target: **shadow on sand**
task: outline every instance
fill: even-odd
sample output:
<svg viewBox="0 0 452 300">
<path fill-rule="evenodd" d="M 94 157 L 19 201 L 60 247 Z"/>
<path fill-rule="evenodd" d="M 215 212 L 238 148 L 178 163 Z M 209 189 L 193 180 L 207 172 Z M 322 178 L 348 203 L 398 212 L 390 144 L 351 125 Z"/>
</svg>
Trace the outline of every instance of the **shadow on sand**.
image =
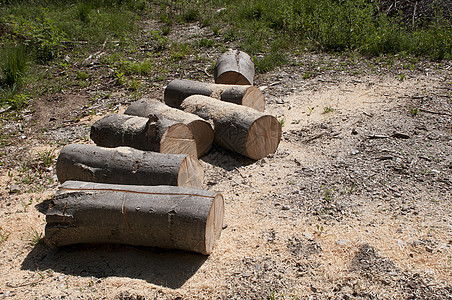
<svg viewBox="0 0 452 300">
<path fill-rule="evenodd" d="M 185 282 L 193 276 L 206 260 L 207 256 L 188 252 L 163 250 L 151 248 L 114 245 L 104 245 L 88 246 L 80 245 L 58 248 L 53 248 L 40 243 L 32 250 L 23 262 L 21 268 L 25 270 L 45 270 L 50 269 L 65 274 L 86 277 L 105 277 L 112 276 L 142 279 L 150 283 L 174 289 L 181 287 Z"/>
</svg>

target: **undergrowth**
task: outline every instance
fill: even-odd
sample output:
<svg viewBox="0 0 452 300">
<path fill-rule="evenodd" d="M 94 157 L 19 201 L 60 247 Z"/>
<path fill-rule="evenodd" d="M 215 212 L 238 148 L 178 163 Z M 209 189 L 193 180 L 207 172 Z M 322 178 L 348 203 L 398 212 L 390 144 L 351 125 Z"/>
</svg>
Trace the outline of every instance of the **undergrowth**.
<svg viewBox="0 0 452 300">
<path fill-rule="evenodd" d="M 159 80 L 164 74 L 157 73 L 163 68 L 154 65 L 154 57 L 165 55 L 172 64 L 183 63 L 189 55 L 203 48 L 218 48 L 222 51 L 232 44 L 252 56 L 257 72 L 264 73 L 289 62 L 288 55 L 308 51 L 323 51 L 333 53 L 358 53 L 365 56 L 375 56 L 400 54 L 439 60 L 452 58 L 452 29 L 450 8 L 445 0 L 421 3 L 423 11 L 416 14 L 409 1 L 402 0 L 402 10 L 394 11 L 389 0 L 368 1 L 364 0 L 174 0 L 147 1 L 143 0 L 56 0 L 38 1 L 0 0 L 0 89 L 0 106 L 21 109 L 41 91 L 48 91 L 48 88 L 36 89 L 34 84 L 46 84 L 37 69 L 47 70 L 51 64 L 66 65 L 63 72 L 71 73 L 70 64 L 63 60 L 64 56 L 86 56 L 100 49 L 111 51 L 100 61 L 104 61 L 117 54 L 118 58 L 108 63 L 119 76 L 119 83 L 130 83 L 130 90 L 138 90 L 141 85 L 136 76 L 148 76 L 157 72 L 154 77 Z M 202 39 L 196 44 L 185 41 L 171 42 L 167 37 L 175 24 L 185 24 L 196 22 L 202 27 L 210 27 L 216 39 Z M 156 19 L 159 23 L 160 31 L 151 31 L 147 44 L 152 52 L 145 58 L 136 55 L 144 46 L 137 43 L 140 20 Z M 79 71 L 73 80 L 89 86 L 90 74 Z"/>
</svg>

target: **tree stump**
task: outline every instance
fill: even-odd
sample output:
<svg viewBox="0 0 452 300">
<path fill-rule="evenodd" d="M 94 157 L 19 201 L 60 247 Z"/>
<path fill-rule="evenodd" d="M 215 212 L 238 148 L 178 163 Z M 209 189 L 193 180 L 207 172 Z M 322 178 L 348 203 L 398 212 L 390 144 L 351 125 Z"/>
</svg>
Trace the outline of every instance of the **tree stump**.
<svg viewBox="0 0 452 300">
<path fill-rule="evenodd" d="M 230 50 L 230 51 L 223 53 L 217 61 L 214 70 L 214 75 L 215 83 L 220 84 L 250 85 L 253 85 L 253 80 L 255 72 L 253 63 L 250 56 L 246 53 L 239 50 Z"/>
<path fill-rule="evenodd" d="M 187 112 L 196 114 L 206 120 L 211 120 L 214 124 L 215 143 L 220 146 L 257 160 L 275 152 L 279 144 L 282 135 L 281 126 L 277 119 L 270 115 L 254 110 L 254 109 L 216 100 L 206 96 L 198 95 L 194 95 L 185 99 L 181 105 L 181 109 Z"/>
<path fill-rule="evenodd" d="M 189 188 L 166 186 L 138 186 L 90 183 L 75 181 L 68 181 L 63 184 L 50 202 L 46 215 L 45 242 L 55 246 L 63 246 L 75 244 L 122 244 L 183 250 L 196 252 L 206 255 L 211 253 L 215 243 L 221 234 L 223 223 L 224 209 L 223 196 L 218 193 Z"/>
<path fill-rule="evenodd" d="M 56 164 L 56 171 L 59 181 L 63 183 L 68 180 L 74 180 L 104 183 L 110 183 L 136 185 L 167 185 L 201 188 L 204 174 L 202 166 L 195 157 L 185 154 L 165 154 L 147 151 L 137 150 L 129 147 L 107 148 L 92 145 L 78 144 L 73 144 L 64 147 L 61 151 Z"/>
<path fill-rule="evenodd" d="M 157 100 L 153 99 L 140 99 L 130 105 L 124 113 L 125 114 L 143 117 L 155 117 L 159 119 L 163 118 L 187 125 L 190 129 L 193 135 L 196 144 L 197 152 L 197 157 L 200 157 L 209 151 L 213 142 L 214 136 L 212 127 L 208 122 L 196 115 L 187 113 L 178 109 L 172 108 Z"/>
<path fill-rule="evenodd" d="M 111 114 L 95 122 L 91 127 L 90 137 L 98 146 L 107 147 L 129 146 L 141 150 L 154 151 L 163 153 L 184 154 L 189 154 L 197 156 L 196 144 L 191 131 L 187 125 L 167 119 L 163 117 L 157 118 L 155 115 L 148 118 L 118 114 Z"/>
<path fill-rule="evenodd" d="M 192 95 L 202 95 L 207 96 L 227 102 L 233 103 L 253 108 L 259 111 L 263 112 L 265 108 L 265 98 L 261 91 L 257 87 L 248 85 L 226 85 L 222 84 L 206 83 L 188 80 L 177 80 L 177 79 L 170 82 L 166 88 L 164 94 L 164 102 L 171 107 L 179 108 L 184 99 Z"/>
</svg>

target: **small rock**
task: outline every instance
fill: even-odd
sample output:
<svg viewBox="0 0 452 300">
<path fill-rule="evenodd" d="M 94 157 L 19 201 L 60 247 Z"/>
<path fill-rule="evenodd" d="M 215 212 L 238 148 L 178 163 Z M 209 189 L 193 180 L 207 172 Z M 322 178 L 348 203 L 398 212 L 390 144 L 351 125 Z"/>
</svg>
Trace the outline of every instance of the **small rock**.
<svg viewBox="0 0 452 300">
<path fill-rule="evenodd" d="M 281 208 L 281 210 L 290 210 L 290 206 L 286 205 L 283 205 Z"/>
<path fill-rule="evenodd" d="M 397 240 L 398 247 L 399 246 L 402 250 L 404 248 L 405 244 L 402 240 Z"/>
<path fill-rule="evenodd" d="M 353 150 L 352 150 L 351 154 L 354 155 L 358 154 L 360 152 L 356 149 L 355 149 Z"/>
<path fill-rule="evenodd" d="M 303 233 L 303 236 L 307 238 L 308 239 L 312 239 L 313 237 L 314 236 L 310 233 L 305 233 L 307 232 Z"/>
<path fill-rule="evenodd" d="M 11 194 L 15 193 L 19 193 L 20 191 L 20 187 L 18 185 L 14 184 L 10 186 L 9 193 Z"/>
<path fill-rule="evenodd" d="M 432 251 L 433 253 L 433 248 L 429 246 L 425 246 L 426 251 L 431 253 Z"/>
<path fill-rule="evenodd" d="M 357 131 L 356 128 L 353 128 L 351 132 L 351 134 L 356 135 L 359 133 Z"/>
<path fill-rule="evenodd" d="M 349 240 L 345 239 L 340 239 L 336 241 L 336 244 L 340 246 L 344 246 L 349 243 Z"/>
</svg>

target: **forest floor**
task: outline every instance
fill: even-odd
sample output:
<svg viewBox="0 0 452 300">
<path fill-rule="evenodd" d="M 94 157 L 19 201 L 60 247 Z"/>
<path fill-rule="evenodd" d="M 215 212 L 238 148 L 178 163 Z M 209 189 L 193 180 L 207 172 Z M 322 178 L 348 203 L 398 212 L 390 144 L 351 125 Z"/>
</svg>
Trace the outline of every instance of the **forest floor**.
<svg viewBox="0 0 452 300">
<path fill-rule="evenodd" d="M 97 61 L 82 64 L 83 58 L 70 63 L 97 78 L 96 84 L 60 91 L 34 101 L 20 116 L 9 116 L 3 128 L 0 180 L 0 298 L 37 299 L 388 299 L 452 299 L 452 62 L 411 61 L 401 58 L 371 59 L 303 53 L 291 58 L 292 64 L 255 77 L 255 85 L 261 88 L 266 98 L 266 112 L 276 116 L 282 123 L 283 137 L 276 153 L 256 162 L 217 147 L 200 159 L 205 171 L 204 189 L 222 192 L 225 200 L 225 227 L 211 255 L 205 256 L 183 252 L 123 246 L 77 246 L 60 249 L 51 248 L 39 241 L 44 235 L 45 217 L 35 209 L 35 205 L 52 196 L 58 187 L 54 164 L 59 151 L 68 143 L 90 143 L 89 130 L 92 123 L 107 113 L 124 111 L 133 100 L 124 89 L 113 84 L 111 72 Z M 148 96 L 162 100 L 164 87 L 173 78 L 213 81 L 208 67 L 221 55 L 213 47 L 211 52 L 189 54 L 177 68 L 169 70 L 164 80 L 145 79 L 150 85 Z M 173 29 L 168 39 L 196 40 L 208 34 L 194 23 Z M 57 69 L 48 68 L 49 76 L 62 76 Z"/>
</svg>

